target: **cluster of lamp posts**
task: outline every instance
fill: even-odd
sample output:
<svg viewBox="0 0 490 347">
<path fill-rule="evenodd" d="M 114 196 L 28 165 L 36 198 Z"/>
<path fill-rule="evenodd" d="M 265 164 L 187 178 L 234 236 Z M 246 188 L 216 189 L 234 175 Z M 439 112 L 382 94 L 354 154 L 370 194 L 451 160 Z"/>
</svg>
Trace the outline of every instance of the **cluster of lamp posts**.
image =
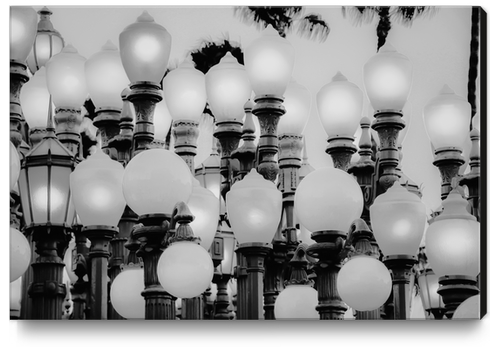
<svg viewBox="0 0 490 347">
<path fill-rule="evenodd" d="M 16 76 L 30 77 L 21 71 L 28 64 L 34 74 L 11 105 L 10 189 L 20 194 L 26 233 L 31 233 L 39 252 L 33 272 L 44 263 L 41 257 L 63 257 L 55 251 L 59 244 L 68 245 L 72 224 L 83 225 L 82 232 L 91 240 L 91 272 L 107 271 L 108 245 L 127 206 L 140 217 L 130 236 L 139 241 L 132 251 L 145 261 L 141 264 L 126 264 L 112 282 L 110 293 L 105 292 L 115 310 L 125 318 L 156 318 L 147 311 L 167 293 L 174 298 L 191 299 L 204 293 L 213 279 L 216 266 L 208 250 L 212 247 L 220 217 L 220 192 L 211 193 L 193 177 L 198 122 L 207 102 L 212 110 L 222 151 L 221 178 L 230 185 L 223 191 L 227 216 L 238 245 L 237 251 L 248 259 L 248 278 L 262 282 L 263 265 L 259 259 L 266 257 L 281 222 L 286 194 L 299 224 L 311 232 L 311 246 L 299 245 L 293 221 L 288 217 L 286 239 L 293 250 L 290 254 L 291 279 L 275 300 L 275 319 L 315 319 L 343 315 L 348 306 L 359 312 L 376 311 L 392 296 L 399 313 L 395 318 L 407 319 L 406 296 L 407 279 L 397 275 L 413 267 L 427 223 L 426 209 L 419 196 L 400 183 L 397 175 L 399 134 L 405 126 L 401 114 L 411 89 L 412 69 L 409 59 L 387 44 L 363 66 L 365 89 L 376 114 L 372 128 L 379 132 L 378 160 L 373 164 L 368 120 L 361 120 L 363 92 L 339 73 L 317 93 L 318 112 L 328 136 L 328 152 L 334 160 L 335 167 L 314 170 L 298 182 L 296 172 L 301 166 L 302 135 L 309 114 L 310 96 L 306 88 L 291 80 L 294 63 L 294 47 L 269 26 L 244 52 L 244 66 L 229 53 L 204 76 L 188 59 L 165 76 L 172 36 L 146 12 L 120 34 L 119 49 L 110 42 L 87 61 L 73 46 L 58 42 L 58 55 L 33 59 L 32 49 L 37 33 L 37 15 L 31 7 L 12 7 L 10 59 Z M 443 211 L 426 229 L 426 254 L 432 268 L 438 277 L 463 278 L 473 300 L 479 296 L 473 285 L 479 273 L 480 224 L 468 210 L 468 201 L 447 180 L 443 182 Z M 458 169 L 464 161 L 460 149 L 468 134 L 471 118 L 470 105 L 446 86 L 424 109 L 424 117 L 440 168 L 448 161 Z M 229 181 L 230 174 L 239 171 L 230 160 L 253 114 L 259 118 L 262 130 L 255 164 L 239 180 Z M 94 123 L 102 130 L 100 147 L 85 159 L 80 161 L 80 111 L 88 93 L 97 109 Z M 154 111 L 161 100 L 174 121 L 175 152 L 154 146 Z M 29 243 L 21 231 L 11 227 L 11 282 L 23 275 L 31 264 Z M 137 114 L 129 159 L 111 147 L 112 140 L 123 135 L 123 122 L 131 101 Z M 370 178 L 374 171 L 378 181 L 361 184 L 349 161 L 356 150 L 353 139 L 360 122 L 363 130 L 359 145 L 360 163 L 371 163 Z M 22 152 L 23 141 L 20 128 L 24 116 L 30 127 L 31 143 L 38 134 L 37 142 L 27 154 Z M 306 276 L 306 255 L 317 259 L 316 290 Z M 103 274 L 90 289 L 103 293 L 108 280 Z M 248 288 L 248 293 L 258 294 L 258 308 L 262 307 L 262 283 L 255 283 L 257 288 Z M 33 299 L 49 295 L 34 283 L 29 290 Z M 60 298 L 63 293 L 59 276 L 43 282 L 53 283 Z M 283 179 L 286 171 L 293 183 L 276 186 L 277 174 Z M 325 277 L 337 282 L 333 293 L 328 293 Z M 51 99 L 56 107 L 56 129 L 51 116 Z M 336 300 L 334 308 L 328 306 L 328 294 Z M 121 126 L 110 134 L 115 119 Z M 385 258 L 380 262 L 375 243 Z M 250 102 L 252 91 L 256 94 L 255 105 Z M 244 126 L 244 105 L 249 108 Z M 372 196 L 365 200 L 368 185 Z M 159 85 L 163 78 L 163 97 Z M 279 165 L 274 159 L 279 150 Z M 371 230 L 361 217 L 369 221 Z"/>
</svg>

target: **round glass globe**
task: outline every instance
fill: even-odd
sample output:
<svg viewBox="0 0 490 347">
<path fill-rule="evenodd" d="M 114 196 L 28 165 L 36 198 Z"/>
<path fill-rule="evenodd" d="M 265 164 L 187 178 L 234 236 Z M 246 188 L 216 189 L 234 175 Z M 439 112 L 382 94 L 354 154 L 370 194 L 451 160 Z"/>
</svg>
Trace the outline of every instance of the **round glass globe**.
<svg viewBox="0 0 490 347">
<path fill-rule="evenodd" d="M 308 174 L 299 184 L 297 188 L 294 200 L 294 204 L 299 222 L 312 232 L 323 230 L 334 230 L 347 232 L 352 222 L 361 216 L 364 201 L 362 192 L 356 180 L 351 176 L 345 172 L 339 169 L 329 167 L 325 167 L 316 170 Z"/>
<path fill-rule="evenodd" d="M 274 307 L 274 312 L 276 320 L 288 320 L 286 319 L 295 320 L 319 320 L 319 314 L 315 307 L 318 305 L 318 294 L 315 289 L 307 285 L 288 285 L 284 290 L 280 292 L 276 299 Z"/>
<path fill-rule="evenodd" d="M 143 268 L 136 267 L 132 268 L 130 267 L 119 273 L 112 283 L 110 291 L 111 304 L 118 314 L 127 319 L 145 319 L 145 302 L 144 298 L 141 294 L 145 288 L 144 285 L 144 272 Z"/>
<path fill-rule="evenodd" d="M 33 46 L 37 32 L 38 16 L 36 12 L 32 7 L 24 6 L 12 6 L 10 9 L 10 60 L 15 60 L 24 64 Z"/>
<path fill-rule="evenodd" d="M 157 269 L 158 278 L 165 291 L 176 297 L 183 298 L 192 298 L 200 295 L 209 287 L 214 273 L 214 268 L 212 260 L 208 252 L 196 243 L 187 241 L 180 241 L 172 244 L 163 252 L 158 262 Z"/>
<path fill-rule="evenodd" d="M 70 186 L 73 202 L 78 215 L 83 225 L 87 226 L 92 225 L 100 225 L 117 226 L 125 208 L 126 204 L 122 190 L 122 186 L 124 171 L 124 167 L 118 162 L 112 159 L 99 148 L 96 152 L 80 163 L 70 175 Z"/>
<path fill-rule="evenodd" d="M 91 56 L 85 63 L 85 71 L 88 91 L 95 107 L 100 108 L 110 107 L 112 108 L 121 109 L 123 104 L 121 97 L 121 93 L 129 84 L 129 80 L 122 65 L 120 54 L 116 46 L 109 39 L 100 51 Z"/>
<path fill-rule="evenodd" d="M 192 176 L 188 167 L 184 160 L 171 151 L 159 148 L 153 148 L 141 152 L 134 157 L 130 161 L 126 166 L 123 178 L 123 192 L 127 203 L 132 210 L 139 215 L 152 214 L 171 214 L 176 203 L 182 201 L 187 203 L 192 191 Z"/>
<path fill-rule="evenodd" d="M 391 274 L 384 264 L 372 257 L 363 255 L 351 258 L 348 262 L 343 265 L 338 274 L 337 283 L 337 288 L 340 296 L 347 305 L 358 311 L 369 311 L 377 309 L 384 304 L 389 297 L 391 292 L 392 286 Z"/>
<path fill-rule="evenodd" d="M 22 276 L 27 270 L 30 264 L 31 256 L 31 248 L 27 239 L 19 230 L 10 227 L 10 282 L 13 282 Z"/>
<path fill-rule="evenodd" d="M 475 295 L 470 297 L 461 303 L 456 309 L 453 315 L 452 320 L 467 319 L 480 319 L 480 295 Z"/>
<path fill-rule="evenodd" d="M 21 166 L 20 158 L 17 150 L 13 144 L 14 143 L 10 142 L 10 172 L 9 181 L 10 179 L 9 185 L 11 191 L 15 186 L 19 178 Z"/>
</svg>

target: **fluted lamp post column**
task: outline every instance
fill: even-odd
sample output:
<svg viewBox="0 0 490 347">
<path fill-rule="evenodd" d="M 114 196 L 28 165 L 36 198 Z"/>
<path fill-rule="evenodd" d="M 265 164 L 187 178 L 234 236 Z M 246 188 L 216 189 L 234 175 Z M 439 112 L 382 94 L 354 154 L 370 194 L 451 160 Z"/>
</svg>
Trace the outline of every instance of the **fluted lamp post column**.
<svg viewBox="0 0 490 347">
<path fill-rule="evenodd" d="M 343 319 L 347 306 L 342 302 L 337 289 L 337 276 L 341 266 L 340 252 L 352 221 L 360 217 L 363 205 L 363 197 L 361 189 L 354 178 L 340 169 L 325 167 L 314 171 L 307 175 L 300 183 L 296 191 L 294 203 L 298 220 L 304 227 L 312 232 L 311 237 L 315 242 L 307 248 L 307 255 L 319 259 L 313 266 L 316 276 L 316 288 L 318 292 L 318 304 L 317 309 L 321 320 L 334 320 Z"/>
<path fill-rule="evenodd" d="M 255 105 L 252 111 L 258 118 L 261 129 L 261 134 L 258 149 L 258 172 L 267 179 L 272 181 L 276 179 L 279 169 L 275 157 L 278 151 L 277 126 L 280 118 L 286 111 L 283 105 L 284 95 L 293 72 L 295 54 L 293 46 L 285 39 L 279 36 L 278 32 L 269 24 L 259 38 L 254 41 L 245 49 L 244 56 L 245 67 L 255 94 Z"/>
<path fill-rule="evenodd" d="M 450 319 L 458 305 L 468 298 L 479 293 L 476 279 L 480 272 L 480 224 L 467 210 L 468 203 L 461 195 L 462 187 L 452 190 L 443 202 L 443 211 L 428 227 L 426 233 L 426 254 L 434 272 L 438 276 L 440 286 L 437 292 L 441 295 L 446 309 L 445 315 Z"/>
<path fill-rule="evenodd" d="M 235 183 L 227 195 L 227 210 L 232 229 L 239 244 L 236 252 L 245 256 L 247 261 L 247 293 L 238 293 L 238 307 L 244 307 L 239 301 L 246 302 L 247 311 L 246 316 L 240 313 L 239 317 L 246 319 L 264 319 L 263 304 L 263 285 L 264 263 L 265 258 L 271 249 L 270 243 L 277 228 L 281 217 L 281 194 L 272 182 L 265 179 L 253 168 L 244 179 Z"/>
<path fill-rule="evenodd" d="M 153 18 L 147 11 L 143 11 L 136 22 L 126 27 L 119 36 L 119 44 L 122 63 L 130 82 L 131 91 L 127 97 L 129 101 L 133 103 L 136 114 L 136 120 L 133 150 L 134 155 L 148 148 L 154 138 L 153 115 L 156 103 L 162 101 L 161 83 L 169 60 L 171 41 L 171 36 L 164 27 L 156 23 Z"/>
<path fill-rule="evenodd" d="M 410 94 L 413 70 L 410 60 L 405 56 L 397 52 L 391 44 L 387 43 L 363 66 L 363 79 L 366 92 L 370 102 L 375 112 L 375 120 L 370 127 L 377 132 L 380 141 L 377 162 L 375 196 L 385 192 L 398 178 L 396 171 L 399 161 L 398 148 L 398 134 L 405 126 L 402 110 Z"/>
<path fill-rule="evenodd" d="M 209 106 L 215 118 L 216 128 L 213 135 L 219 140 L 221 147 L 221 171 L 223 178 L 221 193 L 224 198 L 231 187 L 232 181 L 233 171 L 238 171 L 238 168 L 234 168 L 231 158 L 233 151 L 237 149 L 242 133 L 242 127 L 244 115 L 244 105 L 250 99 L 251 93 L 251 86 L 243 65 L 238 63 L 237 59 L 229 52 L 221 60 L 218 64 L 209 69 L 205 77 L 206 90 Z"/>
<path fill-rule="evenodd" d="M 99 148 L 95 153 L 79 164 L 71 175 L 70 184 L 73 195 L 73 201 L 78 215 L 84 226 L 81 231 L 92 242 L 88 254 L 89 259 L 90 297 L 89 303 L 90 309 L 90 319 L 107 319 L 108 315 L 108 260 L 110 255 L 109 248 L 110 241 L 118 232 L 117 226 L 126 205 L 122 190 L 122 183 L 124 172 L 123 166 L 112 159 Z"/>
<path fill-rule="evenodd" d="M 61 319 L 63 301 L 66 295 L 66 288 L 63 282 L 63 258 L 71 236 L 71 225 L 75 218 L 75 212 L 72 202 L 69 182 L 71 173 L 75 166 L 76 161 L 74 156 L 55 136 L 51 112 L 48 117 L 47 132 L 45 137 L 38 146 L 31 150 L 23 160 L 18 184 L 26 227 L 26 235 L 32 234 L 32 238 L 36 245 L 37 258 L 31 265 L 33 269 L 33 279 L 28 292 L 32 300 L 32 316 L 25 318 L 32 319 Z"/>
<path fill-rule="evenodd" d="M 465 160 L 462 154 L 462 147 L 469 134 L 471 118 L 471 105 L 463 98 L 455 94 L 453 90 L 447 85 L 445 85 L 438 96 L 431 99 L 424 108 L 424 121 L 426 129 L 434 149 L 434 153 L 435 159 L 433 163 L 439 169 L 442 181 L 441 186 L 441 198 L 444 200 L 452 189 L 452 181 L 458 174 L 460 166 L 464 164 Z"/>
<path fill-rule="evenodd" d="M 46 64 L 47 86 L 56 107 L 55 113 L 56 133 L 59 139 L 75 156 L 79 156 L 81 138 L 80 133 L 80 126 L 82 122 L 81 109 L 88 93 L 84 68 L 86 59 L 71 45 L 66 45 L 60 53 L 52 57 Z"/>
<path fill-rule="evenodd" d="M 322 87 L 316 96 L 318 112 L 323 126 L 328 136 L 328 145 L 325 152 L 330 155 L 333 161 L 334 167 L 347 171 L 351 161 L 352 156 L 357 150 L 354 144 L 354 135 L 362 115 L 363 99 L 363 92 L 353 83 L 349 82 L 343 74 L 339 72 L 333 77 L 331 82 Z"/>
<path fill-rule="evenodd" d="M 391 271 L 393 278 L 394 319 L 409 319 L 411 294 L 410 285 L 413 275 L 411 270 L 417 261 L 416 255 L 425 230 L 426 219 L 426 208 L 418 196 L 410 192 L 396 181 L 391 188 L 376 198 L 370 208 L 370 219 L 374 235 L 384 256 L 383 262 Z"/>
<path fill-rule="evenodd" d="M 19 98 L 22 86 L 30 79 L 27 70 L 26 60 L 36 37 L 37 29 L 37 15 L 35 11 L 32 7 L 18 6 L 12 6 L 10 9 L 10 139 L 15 146 L 19 147 L 23 139 L 22 132 L 22 124 L 23 118 L 21 106 Z"/>
<path fill-rule="evenodd" d="M 143 258 L 145 277 L 145 289 L 142 294 L 145 299 L 145 319 L 175 319 L 175 305 L 173 297 L 164 290 L 157 277 L 157 264 L 165 246 L 163 242 L 169 230 L 171 215 L 175 204 L 180 201 L 188 201 L 192 191 L 192 177 L 186 164 L 178 155 L 165 149 L 156 148 L 143 151 L 133 157 L 126 167 L 123 179 L 123 192 L 128 206 L 139 216 L 138 221 L 143 224 L 134 230 L 134 237 L 142 244 L 136 255 Z"/>
</svg>

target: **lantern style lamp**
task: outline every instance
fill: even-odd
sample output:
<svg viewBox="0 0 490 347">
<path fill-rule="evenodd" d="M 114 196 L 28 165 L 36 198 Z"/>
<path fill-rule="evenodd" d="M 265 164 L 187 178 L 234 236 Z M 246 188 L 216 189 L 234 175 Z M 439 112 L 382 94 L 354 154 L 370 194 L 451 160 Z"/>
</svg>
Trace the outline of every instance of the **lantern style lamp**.
<svg viewBox="0 0 490 347">
<path fill-rule="evenodd" d="M 23 106 L 22 108 L 25 119 L 29 126 L 29 139 L 32 146 L 33 147 L 43 139 L 46 132 L 47 112 L 51 101 L 51 97 L 47 87 L 46 69 L 43 65 L 23 87 L 20 94 L 20 100 Z"/>
<path fill-rule="evenodd" d="M 96 116 L 93 120 L 94 125 L 99 128 L 102 142 L 101 145 L 103 150 L 109 155 L 110 151 L 107 147 L 109 140 L 119 134 L 119 125 L 123 103 L 121 96 L 121 92 L 129 85 L 129 81 L 122 64 L 119 51 L 115 45 L 109 40 L 102 48 L 85 62 L 85 72 L 88 91 L 95 107 L 95 112 Z M 116 157 L 115 153 L 112 157 Z"/>
<path fill-rule="evenodd" d="M 418 282 L 423 305 L 425 310 L 430 314 L 436 319 L 439 320 L 443 318 L 445 310 L 444 305 L 442 298 L 438 293 L 439 286 L 438 277 L 431 268 L 423 270 L 418 277 Z"/>
<path fill-rule="evenodd" d="M 208 101 L 209 106 L 215 118 L 216 128 L 213 135 L 219 140 L 221 147 L 221 173 L 224 178 L 224 185 L 222 189 L 222 195 L 225 197 L 230 188 L 233 171 L 231 157 L 232 152 L 237 149 L 242 133 L 242 124 L 244 116 L 244 106 L 250 98 L 252 90 L 250 82 L 244 66 L 238 63 L 237 60 L 229 51 L 220 61 L 217 65 L 211 67 L 205 76 L 205 82 Z"/>
<path fill-rule="evenodd" d="M 120 272 L 114 280 L 111 285 L 110 293 L 111 303 L 113 307 L 119 315 L 127 319 L 145 319 L 145 302 L 144 298 L 141 294 L 144 290 L 144 271 L 142 266 L 138 264 L 134 266 L 123 266 L 123 271 Z"/>
<path fill-rule="evenodd" d="M 272 182 L 266 180 L 253 169 L 244 179 L 235 183 L 227 194 L 227 210 L 232 229 L 239 244 L 237 252 L 247 258 L 247 279 L 250 290 L 247 319 L 263 319 L 262 301 L 263 289 L 263 275 L 264 271 L 263 262 L 271 247 L 270 244 L 280 222 L 282 203 L 281 194 Z"/>
<path fill-rule="evenodd" d="M 369 59 L 363 68 L 363 77 L 365 89 L 370 102 L 375 112 L 375 120 L 372 125 L 372 129 L 376 131 L 380 140 L 379 163 L 380 170 L 379 179 L 380 191 L 378 195 L 386 190 L 397 180 L 396 169 L 399 160 L 398 153 L 398 134 L 405 127 L 402 111 L 411 91 L 413 69 L 410 60 L 405 56 L 397 52 L 391 44 L 386 43 L 375 56 Z"/>
<path fill-rule="evenodd" d="M 109 242 L 118 231 L 117 226 L 126 205 L 122 189 L 122 183 L 124 172 L 123 166 L 98 149 L 96 152 L 80 163 L 70 176 L 70 185 L 73 196 L 73 203 L 83 225 L 82 231 L 91 242 L 89 255 L 91 270 L 91 299 L 91 318 L 98 319 L 107 319 L 107 301 L 108 289 L 107 276 L 109 252 Z"/>
<path fill-rule="evenodd" d="M 280 292 L 276 299 L 274 307 L 274 315 L 277 320 L 296 320 L 301 319 L 318 320 L 319 316 L 316 308 L 318 301 L 318 292 L 312 287 L 313 283 L 307 278 L 306 267 L 307 263 L 306 254 L 307 245 L 301 243 L 297 248 L 293 257 L 289 262 L 292 268 L 290 278 L 286 282 L 285 289 Z"/>
<path fill-rule="evenodd" d="M 378 196 L 370 208 L 370 218 L 374 236 L 381 250 L 385 256 L 383 261 L 393 274 L 393 291 L 395 319 L 407 319 L 409 310 L 411 294 L 410 289 L 411 274 L 410 270 L 416 262 L 416 256 L 425 229 L 426 219 L 426 210 L 425 206 L 417 195 L 411 193 L 397 181 L 385 193 Z"/>
<path fill-rule="evenodd" d="M 479 293 L 476 278 L 480 272 L 480 224 L 467 210 L 468 203 L 460 194 L 461 187 L 453 190 L 443 202 L 443 211 L 426 230 L 426 254 L 434 272 L 439 278 L 440 287 L 438 293 L 442 296 L 446 309 L 446 317 L 451 318 L 457 306 L 469 297 Z"/>
<path fill-rule="evenodd" d="M 50 111 L 48 119 L 47 133 L 42 142 L 28 153 L 22 162 L 18 186 L 26 227 L 26 234 L 32 233 L 33 240 L 36 244 L 36 252 L 40 255 L 32 265 L 35 280 L 31 285 L 29 292 L 32 299 L 34 319 L 61 319 L 62 305 L 66 292 L 66 288 L 63 282 L 63 266 L 64 248 L 57 248 L 57 244 L 68 244 L 70 237 L 70 227 L 75 218 L 75 212 L 72 202 L 69 182 L 71 173 L 75 166 L 75 157 L 55 136 Z"/>
<path fill-rule="evenodd" d="M 82 121 L 81 110 L 83 104 L 87 97 L 88 92 L 85 75 L 85 58 L 79 54 L 77 50 L 69 43 L 60 53 L 52 57 L 46 64 L 46 74 L 48 90 L 51 95 L 56 108 L 55 113 L 56 133 L 60 142 L 64 144 L 69 150 L 77 156 L 79 154 L 80 138 L 79 130 Z"/>
<path fill-rule="evenodd" d="M 133 103 L 137 115 L 134 138 L 135 145 L 133 150 L 137 153 L 147 148 L 154 138 L 153 116 L 155 104 L 162 100 L 162 96 L 160 84 L 166 71 L 170 53 L 171 43 L 171 36 L 164 27 L 156 23 L 153 18 L 147 11 L 143 11 L 136 22 L 126 27 L 119 36 L 119 44 L 122 63 L 129 79 L 131 92 L 128 96 L 128 100 Z"/>
<path fill-rule="evenodd" d="M 9 167 L 10 171 L 9 180 L 10 180 L 9 185 L 10 190 L 14 189 L 15 185 L 16 185 L 19 178 L 21 167 L 21 163 L 19 155 L 17 150 L 13 144 L 14 143 L 10 142 L 10 152 L 9 156 L 10 160 L 9 159 L 10 164 Z"/>
<path fill-rule="evenodd" d="M 445 200 L 451 189 L 452 179 L 458 174 L 460 166 L 464 164 L 465 161 L 462 155 L 462 151 L 463 145 L 469 134 L 471 118 L 471 105 L 463 98 L 455 94 L 453 90 L 447 85 L 445 85 L 439 95 L 430 100 L 424 108 L 424 122 L 427 133 L 435 150 L 434 154 L 435 156 L 434 165 L 439 168 L 442 180 L 441 189 L 441 198 Z"/>
<path fill-rule="evenodd" d="M 318 259 L 314 267 L 317 278 L 317 285 L 320 319 L 342 319 L 347 307 L 342 301 L 336 289 L 336 278 L 341 265 L 338 256 L 341 250 L 342 239 L 345 239 L 351 223 L 361 215 L 363 204 L 363 195 L 358 183 L 348 174 L 340 169 L 325 167 L 309 173 L 299 184 L 296 190 L 294 201 L 295 210 L 299 223 L 312 232 L 311 238 L 316 242 L 307 249 L 307 255 Z M 331 291 L 332 285 L 336 290 Z"/>
<path fill-rule="evenodd" d="M 175 141 L 174 146 L 175 152 L 185 160 L 193 174 L 194 171 L 194 158 L 197 153 L 197 139 L 199 135 L 198 127 L 200 118 L 206 105 L 206 94 L 205 77 L 203 73 L 195 68 L 193 63 L 189 57 L 177 68 L 169 72 L 163 80 L 164 94 L 168 109 L 173 119 L 173 134 Z"/>
<path fill-rule="evenodd" d="M 21 130 L 23 118 L 21 106 L 19 98 L 22 86 L 29 80 L 26 62 L 27 57 L 32 48 L 36 35 L 37 19 L 37 15 L 35 11 L 32 7 L 18 6 L 12 6 L 10 9 L 10 99 L 10 132 L 11 140 L 17 148 L 21 144 L 22 140 Z"/>
<path fill-rule="evenodd" d="M 27 239 L 20 231 L 14 228 L 10 227 L 10 283 L 14 282 L 24 274 L 27 270 L 30 264 L 31 258 L 31 248 Z"/>
<path fill-rule="evenodd" d="M 347 168 L 350 163 L 352 155 L 357 151 L 353 142 L 355 133 L 360 121 L 362 115 L 363 101 L 363 92 L 353 83 L 349 82 L 345 76 L 339 71 L 332 79 L 332 81 L 321 88 L 316 97 L 317 103 L 318 113 L 323 126 L 328 136 L 328 145 L 326 152 L 333 158 L 334 167 L 347 171 Z"/>
<path fill-rule="evenodd" d="M 258 148 L 259 153 L 258 164 L 258 172 L 271 181 L 275 180 L 279 169 L 275 157 L 278 151 L 277 127 L 280 118 L 286 111 L 282 103 L 284 99 L 284 94 L 291 79 L 294 66 L 295 51 L 292 45 L 284 38 L 280 37 L 277 31 L 269 24 L 260 37 L 254 41 L 245 49 L 244 56 L 245 67 L 255 94 L 255 105 L 252 112 L 258 117 L 261 129 L 261 135 Z"/>
<path fill-rule="evenodd" d="M 136 255 L 143 257 L 146 283 L 143 294 L 146 304 L 145 319 L 175 319 L 175 305 L 171 297 L 162 287 L 158 280 L 156 270 L 158 261 L 163 250 L 162 243 L 167 234 L 172 212 L 176 203 L 180 201 L 187 202 L 192 192 L 192 178 L 188 166 L 179 156 L 172 152 L 161 148 L 153 148 L 141 152 L 135 155 L 126 166 L 123 178 L 123 193 L 128 206 L 139 216 L 139 221 L 143 225 L 135 229 L 134 236 L 142 244 Z"/>
<path fill-rule="evenodd" d="M 64 46 L 64 40 L 60 33 L 54 28 L 50 18 L 53 12 L 46 7 L 43 7 L 38 13 L 40 17 L 37 27 L 37 34 L 31 50 L 27 58 L 27 63 L 30 70 L 34 75 L 41 67 L 45 66 L 46 62 L 53 56 L 61 52 Z"/>
</svg>

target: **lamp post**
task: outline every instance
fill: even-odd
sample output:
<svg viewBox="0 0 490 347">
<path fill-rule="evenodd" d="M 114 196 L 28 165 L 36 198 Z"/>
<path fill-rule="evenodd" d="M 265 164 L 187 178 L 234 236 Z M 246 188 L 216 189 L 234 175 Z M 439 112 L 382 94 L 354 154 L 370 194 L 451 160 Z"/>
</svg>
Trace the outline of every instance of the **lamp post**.
<svg viewBox="0 0 490 347">
<path fill-rule="evenodd" d="M 468 187 L 468 199 L 471 205 L 472 214 L 476 217 L 479 222 L 480 218 L 480 133 L 477 128 L 473 128 L 470 133 L 470 137 L 472 142 L 471 150 L 469 154 L 469 158 L 470 160 L 469 164 L 471 169 L 469 173 L 460 178 L 459 185 Z"/>
<path fill-rule="evenodd" d="M 287 40 L 279 36 L 277 31 L 268 25 L 261 36 L 250 44 L 244 52 L 245 67 L 255 94 L 255 105 L 252 112 L 259 120 L 261 131 L 258 149 L 258 172 L 271 181 L 275 180 L 279 171 L 275 156 L 278 151 L 277 126 L 279 119 L 286 111 L 283 105 L 283 97 L 291 77 L 294 65 L 294 48 Z"/>
<path fill-rule="evenodd" d="M 363 95 L 360 89 L 354 84 L 348 81 L 345 76 L 339 72 L 333 77 L 331 82 L 322 87 L 317 95 L 317 106 L 322 124 L 328 136 L 328 145 L 326 151 L 332 158 L 334 167 L 347 171 L 352 155 L 357 151 L 356 147 L 353 143 L 354 139 L 354 134 L 358 126 L 362 113 L 362 103 Z"/>
<path fill-rule="evenodd" d="M 432 144 L 435 149 L 434 154 L 435 156 L 434 165 L 439 168 L 441 175 L 442 182 L 441 187 L 441 198 L 445 199 L 451 190 L 452 179 L 457 176 L 460 167 L 465 161 L 462 155 L 462 147 L 465 140 L 468 136 L 468 132 L 470 128 L 471 111 L 471 107 L 469 103 L 461 97 L 456 95 L 452 89 L 445 85 L 439 95 L 430 100 L 424 108 L 424 121 L 426 129 Z"/>
<path fill-rule="evenodd" d="M 457 306 L 469 297 L 479 293 L 476 278 L 480 271 L 479 265 L 480 261 L 480 226 L 475 217 L 467 211 L 468 202 L 463 199 L 460 192 L 461 188 L 454 189 L 443 202 L 443 212 L 435 218 L 426 231 L 426 254 L 435 273 L 439 278 L 440 285 L 438 292 L 442 297 L 446 310 L 445 314 L 450 320 Z"/>
<path fill-rule="evenodd" d="M 340 253 L 351 223 L 361 215 L 363 203 L 363 197 L 360 187 L 352 177 L 340 169 L 325 167 L 314 171 L 307 175 L 300 183 L 296 191 L 294 202 L 297 217 L 300 223 L 312 232 L 311 237 L 315 242 L 306 249 L 308 255 L 319 260 L 314 264 L 314 270 L 316 274 L 316 288 L 318 292 L 318 304 L 317 309 L 321 320 L 335 319 L 342 319 L 347 308 L 340 298 L 337 288 L 337 277 L 341 264 Z"/>
<path fill-rule="evenodd" d="M 445 310 L 444 304 L 441 297 L 438 292 L 439 286 L 438 277 L 431 268 L 426 269 L 422 270 L 418 277 L 418 282 L 420 290 L 420 293 L 425 310 L 435 318 L 433 319 L 439 320 L 443 318 Z"/>
<path fill-rule="evenodd" d="M 117 226 L 126 205 L 122 190 L 122 184 L 124 169 L 121 164 L 111 159 L 101 149 L 97 151 L 79 164 L 72 174 L 70 180 L 70 185 L 73 196 L 73 203 L 84 226 L 81 231 L 92 242 L 88 253 L 90 266 L 89 270 L 90 286 L 90 319 L 107 319 L 108 311 L 108 274 L 109 242 L 118 231 Z"/>
<path fill-rule="evenodd" d="M 239 316 L 248 319 L 263 319 L 263 283 L 264 261 L 271 248 L 270 243 L 279 224 L 281 213 L 281 195 L 272 182 L 266 180 L 253 168 L 247 176 L 233 185 L 226 198 L 228 215 L 234 233 L 239 245 L 236 252 L 243 255 L 247 260 L 247 297 L 243 297 L 246 293 L 240 293 L 238 299 L 240 308 L 240 301 L 247 301 L 247 314 Z"/>
</svg>

